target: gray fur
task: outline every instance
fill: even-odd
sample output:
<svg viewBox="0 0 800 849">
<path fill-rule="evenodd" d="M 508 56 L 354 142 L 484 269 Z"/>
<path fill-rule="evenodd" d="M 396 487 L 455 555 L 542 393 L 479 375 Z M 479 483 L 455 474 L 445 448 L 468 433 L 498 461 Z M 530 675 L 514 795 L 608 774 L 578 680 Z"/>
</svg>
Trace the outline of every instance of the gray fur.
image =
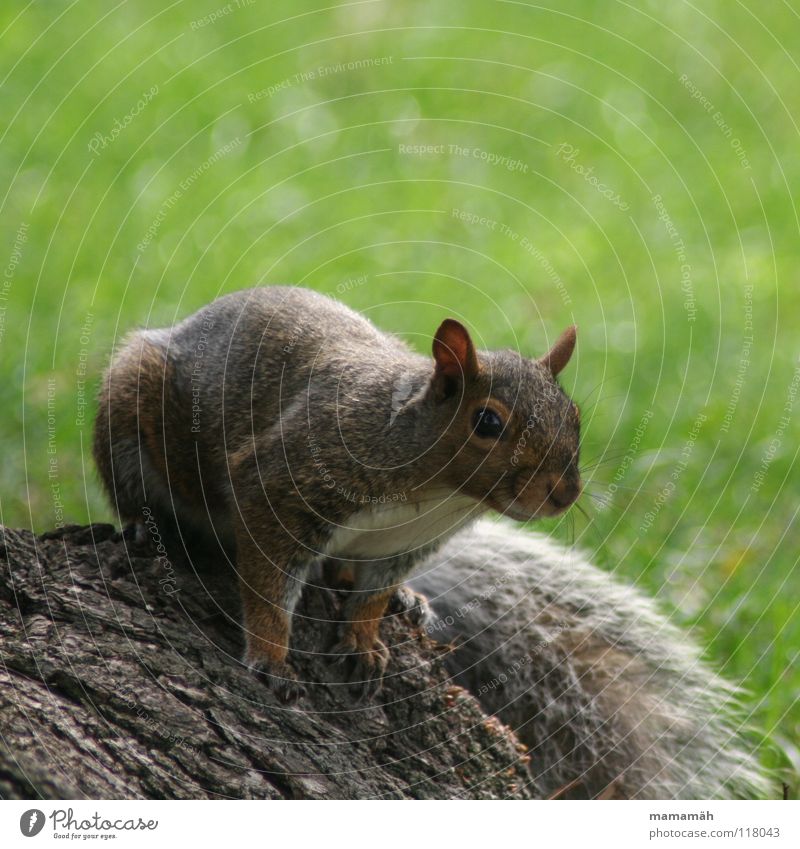
<svg viewBox="0 0 800 849">
<path fill-rule="evenodd" d="M 436 640 L 457 642 L 458 650 L 448 656 L 449 667 L 458 682 L 479 697 L 485 709 L 510 725 L 530 749 L 532 778 L 541 796 L 640 798 L 728 798 L 769 796 L 769 787 L 744 730 L 742 711 L 735 688 L 715 674 L 689 639 L 659 612 L 652 600 L 595 567 L 580 554 L 508 524 L 483 520 L 458 534 L 425 563 L 410 585 L 427 596 L 436 615 L 426 628 Z"/>
</svg>

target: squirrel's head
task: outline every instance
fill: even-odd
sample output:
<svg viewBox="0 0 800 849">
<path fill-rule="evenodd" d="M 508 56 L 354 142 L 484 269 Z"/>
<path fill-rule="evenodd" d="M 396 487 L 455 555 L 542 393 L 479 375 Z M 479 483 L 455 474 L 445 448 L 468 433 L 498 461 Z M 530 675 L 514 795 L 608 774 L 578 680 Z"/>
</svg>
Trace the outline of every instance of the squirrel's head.
<svg viewBox="0 0 800 849">
<path fill-rule="evenodd" d="M 440 325 L 433 342 L 434 369 L 430 389 L 437 412 L 438 449 L 442 452 L 441 478 L 450 485 L 510 517 L 520 520 L 559 515 L 580 496 L 579 449 L 580 418 L 578 408 L 555 380 L 571 358 L 576 342 L 576 327 L 566 329 L 548 353 L 537 359 L 528 359 L 513 351 L 477 352 L 465 326 L 449 318 Z"/>
</svg>

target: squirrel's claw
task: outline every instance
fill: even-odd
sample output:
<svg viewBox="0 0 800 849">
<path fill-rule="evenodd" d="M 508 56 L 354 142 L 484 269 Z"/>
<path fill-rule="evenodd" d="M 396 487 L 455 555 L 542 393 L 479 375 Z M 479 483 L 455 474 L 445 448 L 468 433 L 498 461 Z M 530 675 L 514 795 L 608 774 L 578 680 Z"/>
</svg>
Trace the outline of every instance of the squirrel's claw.
<svg viewBox="0 0 800 849">
<path fill-rule="evenodd" d="M 256 661 L 247 664 L 250 671 L 275 694 L 278 699 L 285 704 L 293 704 L 306 696 L 306 689 L 297 679 L 296 675 L 288 663 L 272 664 L 265 661 Z"/>
<path fill-rule="evenodd" d="M 376 640 L 369 646 L 360 645 L 355 634 L 348 632 L 330 649 L 332 663 L 339 666 L 349 662 L 351 668 L 348 680 L 350 691 L 362 701 L 366 701 L 376 696 L 381 690 L 384 673 L 391 653 L 382 641 Z"/>
<path fill-rule="evenodd" d="M 399 616 L 413 628 L 421 628 L 429 621 L 433 619 L 433 612 L 425 596 L 416 592 L 406 585 L 401 585 L 392 596 L 387 607 L 386 616 Z"/>
<path fill-rule="evenodd" d="M 355 636 L 351 631 L 341 636 L 341 638 L 329 649 L 330 663 L 335 666 L 344 666 L 351 657 L 358 652 L 358 648 Z"/>
</svg>

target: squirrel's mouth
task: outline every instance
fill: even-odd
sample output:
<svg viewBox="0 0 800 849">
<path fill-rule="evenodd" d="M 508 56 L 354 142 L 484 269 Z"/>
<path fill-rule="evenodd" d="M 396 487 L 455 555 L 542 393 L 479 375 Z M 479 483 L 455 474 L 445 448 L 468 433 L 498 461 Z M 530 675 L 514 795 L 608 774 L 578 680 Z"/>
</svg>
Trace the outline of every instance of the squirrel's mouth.
<svg viewBox="0 0 800 849">
<path fill-rule="evenodd" d="M 569 507 L 556 507 L 547 501 L 540 503 L 538 506 L 529 508 L 523 506 L 518 498 L 506 504 L 498 503 L 492 503 L 492 508 L 503 515 L 516 521 L 529 521 L 542 518 L 549 518 L 558 516 L 565 512 Z"/>
<path fill-rule="evenodd" d="M 496 490 L 488 496 L 487 501 L 493 510 L 517 521 L 527 521 L 543 518 L 553 518 L 561 515 L 567 511 L 577 499 L 583 489 L 580 481 L 565 486 L 560 483 L 555 487 L 550 480 L 546 480 L 532 482 L 527 486 L 519 487 L 515 483 L 508 492 L 500 492 Z"/>
</svg>

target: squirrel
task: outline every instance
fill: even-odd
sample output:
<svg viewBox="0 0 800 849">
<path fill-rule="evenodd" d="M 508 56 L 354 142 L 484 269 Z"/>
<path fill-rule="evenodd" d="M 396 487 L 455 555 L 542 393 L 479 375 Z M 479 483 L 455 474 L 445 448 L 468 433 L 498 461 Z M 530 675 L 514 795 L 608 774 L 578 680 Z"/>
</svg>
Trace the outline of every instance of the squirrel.
<svg viewBox="0 0 800 849">
<path fill-rule="evenodd" d="M 442 643 L 456 644 L 444 660 L 455 681 L 476 696 L 485 710 L 510 726 L 529 750 L 532 782 L 540 798 L 612 798 L 643 799 L 768 798 L 777 794 L 760 765 L 745 728 L 746 715 L 734 687 L 716 674 L 689 638 L 659 612 L 653 601 L 595 566 L 582 555 L 543 536 L 484 518 L 456 535 L 422 565 L 409 586 L 428 598 L 426 633 Z"/>
<path fill-rule="evenodd" d="M 333 660 L 349 663 L 353 689 L 367 699 L 379 691 L 389 652 L 378 636 L 381 617 L 406 576 L 448 538 L 490 509 L 522 521 L 561 514 L 578 498 L 582 487 L 579 469 L 580 412 L 555 379 L 571 358 L 576 342 L 576 327 L 567 327 L 546 355 L 532 360 L 510 350 L 478 351 L 467 329 L 455 319 L 445 318 L 433 336 L 431 360 L 338 301 L 299 286 L 261 286 L 224 295 L 171 328 L 133 331 L 113 356 L 101 383 L 92 449 L 102 482 L 128 533 L 144 540 L 144 518 L 167 524 L 176 518 L 198 540 L 218 540 L 235 553 L 246 645 L 243 661 L 286 703 L 305 694 L 288 661 L 292 614 L 310 572 L 324 562 L 331 575 L 348 576 L 353 587 L 344 608 L 339 640 L 330 650 Z"/>
</svg>

